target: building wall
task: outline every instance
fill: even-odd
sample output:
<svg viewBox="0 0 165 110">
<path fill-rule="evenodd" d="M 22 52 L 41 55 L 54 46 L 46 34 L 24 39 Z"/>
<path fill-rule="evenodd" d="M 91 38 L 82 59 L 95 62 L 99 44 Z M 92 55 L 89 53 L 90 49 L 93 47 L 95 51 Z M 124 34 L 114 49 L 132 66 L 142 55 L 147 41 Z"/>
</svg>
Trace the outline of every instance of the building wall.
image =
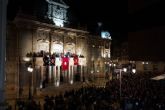
<svg viewBox="0 0 165 110">
<path fill-rule="evenodd" d="M 17 97 L 17 96 L 16 92 L 17 94 L 19 87 L 18 89 L 19 79 L 19 56 L 18 39 L 19 31 L 16 29 L 14 24 L 11 24 L 7 26 L 7 30 L 6 47 L 6 66 L 5 73 L 6 71 L 5 79 L 6 87 L 5 85 L 6 89 L 6 97 L 7 99 L 11 97 L 11 96 L 13 97 Z"/>
<path fill-rule="evenodd" d="M 145 63 L 147 62 L 141 61 L 136 61 L 135 64 L 136 64 L 136 68 L 137 72 L 160 72 L 160 73 L 164 72 L 165 63 L 163 62 L 153 62 L 151 61 L 146 64 Z"/>
<path fill-rule="evenodd" d="M 35 69 L 32 76 L 32 74 L 27 71 L 27 63 L 22 59 L 28 55 L 29 54 L 35 52 L 35 53 L 40 52 L 42 48 L 44 51 L 49 53 L 53 53 L 53 45 L 54 41 L 57 41 L 62 42 L 62 46 L 65 48 L 61 51 L 65 53 L 69 51 L 70 51 L 78 55 L 83 55 L 86 59 L 86 63 L 84 69 L 84 74 L 87 79 L 91 76 L 91 71 L 93 71 L 92 74 L 98 77 L 104 77 L 105 67 L 105 62 L 109 62 L 110 61 L 110 57 L 106 58 L 101 54 L 104 53 L 105 45 L 104 46 L 105 41 L 110 44 L 110 40 L 107 41 L 95 36 L 89 34 L 88 32 L 80 30 L 65 28 L 59 28 L 52 25 L 47 24 L 32 20 L 30 20 L 22 18 L 16 18 L 16 20 L 10 24 L 8 24 L 7 39 L 7 45 L 6 58 L 7 56 L 6 65 L 6 85 L 7 93 L 6 91 L 7 96 L 12 95 L 19 94 L 17 93 L 21 92 L 27 96 L 28 95 L 29 81 L 31 76 L 34 80 L 34 84 L 37 88 L 39 85 L 39 81 L 41 78 L 41 68 L 39 67 L 43 66 L 43 64 L 42 57 L 36 57 L 35 60 Z M 69 50 L 68 43 L 74 43 L 75 45 Z M 42 40 L 49 41 L 48 43 L 40 45 L 42 41 Z M 109 50 L 110 52 L 110 48 L 109 46 Z"/>
</svg>

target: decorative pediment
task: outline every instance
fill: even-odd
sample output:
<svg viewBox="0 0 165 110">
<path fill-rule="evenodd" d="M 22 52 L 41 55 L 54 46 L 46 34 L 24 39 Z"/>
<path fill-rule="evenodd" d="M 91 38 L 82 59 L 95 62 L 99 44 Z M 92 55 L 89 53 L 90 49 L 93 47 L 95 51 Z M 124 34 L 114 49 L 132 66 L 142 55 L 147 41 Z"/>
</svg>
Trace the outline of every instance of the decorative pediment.
<svg viewBox="0 0 165 110">
<path fill-rule="evenodd" d="M 68 6 L 61 0 L 47 0 L 48 4 L 48 9 L 47 14 L 48 18 L 52 20 L 56 26 L 63 27 L 64 27 L 64 24 L 67 20 L 67 10 Z"/>
</svg>

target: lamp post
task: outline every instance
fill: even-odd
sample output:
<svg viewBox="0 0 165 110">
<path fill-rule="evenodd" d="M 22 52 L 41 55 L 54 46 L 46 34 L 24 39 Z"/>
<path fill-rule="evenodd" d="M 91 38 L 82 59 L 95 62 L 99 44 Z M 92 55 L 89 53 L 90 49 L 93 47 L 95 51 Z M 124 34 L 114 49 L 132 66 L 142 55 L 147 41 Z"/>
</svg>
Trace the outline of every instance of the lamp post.
<svg viewBox="0 0 165 110">
<path fill-rule="evenodd" d="M 122 89 L 122 72 L 127 72 L 127 68 L 122 68 L 124 69 L 120 68 L 120 74 L 119 79 L 120 77 L 119 81 L 120 79 L 120 97 L 121 99 Z"/>
<path fill-rule="evenodd" d="M 32 79 L 33 75 L 32 77 L 33 73 L 33 69 L 30 65 L 27 69 L 28 72 L 31 73 L 31 74 L 29 78 L 29 98 L 30 100 L 33 94 L 33 80 Z"/>
<path fill-rule="evenodd" d="M 32 57 L 23 57 L 23 59 L 26 63 L 27 69 L 28 72 L 32 74 L 29 75 L 29 98 L 30 100 L 32 95 L 33 96 L 34 89 L 33 78 L 34 64 L 34 58 Z"/>
</svg>

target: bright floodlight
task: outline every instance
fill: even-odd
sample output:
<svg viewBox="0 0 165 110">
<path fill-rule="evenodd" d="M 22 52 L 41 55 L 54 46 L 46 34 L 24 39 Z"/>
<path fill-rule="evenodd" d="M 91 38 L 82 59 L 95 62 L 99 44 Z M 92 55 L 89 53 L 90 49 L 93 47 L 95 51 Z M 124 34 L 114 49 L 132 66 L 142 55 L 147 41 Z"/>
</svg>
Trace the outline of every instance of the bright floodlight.
<svg viewBox="0 0 165 110">
<path fill-rule="evenodd" d="M 107 31 L 102 31 L 101 34 L 101 38 L 106 39 L 111 39 L 111 36 L 109 32 Z"/>
<path fill-rule="evenodd" d="M 64 21 L 63 20 L 54 18 L 53 21 L 54 22 L 56 26 L 63 27 L 64 27 Z"/>
<path fill-rule="evenodd" d="M 123 68 L 123 71 L 126 72 L 127 72 L 127 68 Z"/>
<path fill-rule="evenodd" d="M 136 73 L 136 69 L 132 69 L 132 73 Z"/>
<path fill-rule="evenodd" d="M 27 70 L 29 72 L 33 72 L 33 68 L 32 67 L 28 67 Z"/>
<path fill-rule="evenodd" d="M 23 57 L 23 61 L 28 62 L 32 59 L 29 57 Z"/>
</svg>

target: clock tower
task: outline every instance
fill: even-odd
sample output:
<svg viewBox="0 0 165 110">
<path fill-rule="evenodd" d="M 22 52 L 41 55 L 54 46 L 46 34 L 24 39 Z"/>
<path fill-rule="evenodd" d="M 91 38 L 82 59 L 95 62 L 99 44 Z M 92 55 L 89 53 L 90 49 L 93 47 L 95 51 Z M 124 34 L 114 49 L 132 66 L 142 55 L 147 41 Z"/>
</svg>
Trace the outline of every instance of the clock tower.
<svg viewBox="0 0 165 110">
<path fill-rule="evenodd" d="M 67 21 L 67 9 L 70 7 L 66 5 L 63 1 L 64 0 L 46 0 L 48 3 L 48 8 L 47 15 L 48 19 L 52 20 L 56 26 L 63 27 L 64 27 L 64 23 L 68 22 Z"/>
</svg>

